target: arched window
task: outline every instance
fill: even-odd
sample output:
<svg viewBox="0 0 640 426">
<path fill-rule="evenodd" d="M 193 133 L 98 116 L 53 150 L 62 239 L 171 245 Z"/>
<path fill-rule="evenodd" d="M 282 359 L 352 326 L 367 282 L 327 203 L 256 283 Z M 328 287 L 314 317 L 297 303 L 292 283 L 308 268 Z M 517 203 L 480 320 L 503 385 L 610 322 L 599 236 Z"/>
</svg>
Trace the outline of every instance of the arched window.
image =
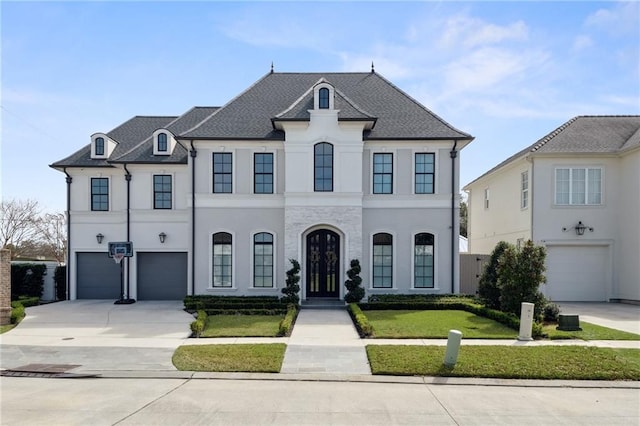
<svg viewBox="0 0 640 426">
<path fill-rule="evenodd" d="M 225 232 L 221 232 L 213 234 L 213 284 L 212 282 L 213 287 L 232 287 L 232 235 Z"/>
<path fill-rule="evenodd" d="M 105 147 L 104 138 L 100 137 L 99 137 L 95 139 L 95 155 L 97 156 L 101 156 L 105 155 Z"/>
<path fill-rule="evenodd" d="M 329 100 L 330 94 L 330 92 L 328 88 L 320 88 L 318 92 L 318 105 L 319 109 L 329 109 L 330 104 Z"/>
<path fill-rule="evenodd" d="M 157 151 L 160 152 L 165 152 L 168 150 L 167 141 L 167 134 L 165 133 L 159 133 L 157 137 Z"/>
<path fill-rule="evenodd" d="M 393 235 L 386 233 L 378 233 L 373 236 L 373 288 L 393 288 Z"/>
<path fill-rule="evenodd" d="M 274 260 L 273 239 L 273 235 L 269 233 L 263 232 L 254 235 L 254 260 L 253 264 L 254 268 L 253 274 L 254 278 L 254 287 L 261 288 L 273 288 L 273 270 Z"/>
<path fill-rule="evenodd" d="M 434 288 L 434 235 L 429 233 L 420 233 L 415 235 L 414 254 L 414 288 Z"/>
<path fill-rule="evenodd" d="M 333 146 L 329 143 L 323 142 L 315 145 L 314 150 L 314 192 L 329 192 L 333 191 Z"/>
</svg>

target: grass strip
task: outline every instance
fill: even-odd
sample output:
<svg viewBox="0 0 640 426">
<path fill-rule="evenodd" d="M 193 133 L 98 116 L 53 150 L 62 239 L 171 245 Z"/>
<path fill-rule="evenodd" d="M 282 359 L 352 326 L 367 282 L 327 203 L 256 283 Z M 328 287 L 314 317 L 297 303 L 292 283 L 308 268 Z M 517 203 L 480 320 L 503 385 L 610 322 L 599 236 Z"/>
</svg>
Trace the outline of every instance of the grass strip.
<svg viewBox="0 0 640 426">
<path fill-rule="evenodd" d="M 205 327 L 200 336 L 201 338 L 212 337 L 274 337 L 278 335 L 280 323 L 283 319 L 285 315 L 237 315 L 212 315 L 208 316 Z"/>
<path fill-rule="evenodd" d="M 457 310 L 378 310 L 364 312 L 373 328 L 373 337 L 378 338 L 447 338 L 449 330 L 454 329 L 461 331 L 465 338 L 500 339 L 512 339 L 517 337 L 518 332 L 502 324 L 490 319 L 478 316 L 469 312 Z"/>
<path fill-rule="evenodd" d="M 191 345 L 181 346 L 176 349 L 172 358 L 172 362 L 177 369 L 183 371 L 228 372 L 259 372 L 276 373 L 280 371 L 287 345 L 280 343 L 275 344 L 240 344 L 218 345 Z"/>
<path fill-rule="evenodd" d="M 384 375 L 411 375 L 457 377 L 476 377 L 518 379 L 608 380 L 640 380 L 640 349 L 620 349 L 567 346 L 553 347 L 461 346 L 457 364 L 452 368 L 443 367 L 443 362 L 446 348 L 439 346 L 400 346 L 368 345 L 366 349 L 373 374 Z"/>
<path fill-rule="evenodd" d="M 549 339 L 555 340 L 560 339 L 571 339 L 594 340 L 640 340 L 640 335 L 623 331 L 613 329 L 585 322 L 581 321 L 580 324 L 582 331 L 564 331 L 556 330 L 557 324 L 551 324 L 543 326 L 543 332 L 547 335 Z"/>
</svg>

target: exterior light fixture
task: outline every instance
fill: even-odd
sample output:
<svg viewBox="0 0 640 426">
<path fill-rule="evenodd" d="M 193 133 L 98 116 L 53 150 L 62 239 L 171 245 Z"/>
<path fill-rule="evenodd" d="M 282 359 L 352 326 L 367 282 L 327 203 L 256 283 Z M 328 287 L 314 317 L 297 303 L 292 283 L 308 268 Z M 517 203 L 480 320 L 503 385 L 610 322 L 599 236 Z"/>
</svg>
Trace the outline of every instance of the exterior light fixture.
<svg viewBox="0 0 640 426">
<path fill-rule="evenodd" d="M 96 237 L 98 244 L 102 244 L 102 243 L 104 236 L 102 233 L 98 233 L 96 236 Z"/>
<path fill-rule="evenodd" d="M 580 236 L 584 235 L 585 231 L 588 230 L 593 233 L 594 229 L 595 228 L 586 225 L 581 222 L 583 221 L 578 221 L 578 223 L 571 229 L 574 229 L 576 234 L 576 235 Z M 563 227 L 561 231 L 565 232 L 572 228 Z"/>
<path fill-rule="evenodd" d="M 163 232 L 162 232 L 158 235 L 159 237 L 159 239 L 161 243 L 164 243 L 167 235 Z"/>
</svg>

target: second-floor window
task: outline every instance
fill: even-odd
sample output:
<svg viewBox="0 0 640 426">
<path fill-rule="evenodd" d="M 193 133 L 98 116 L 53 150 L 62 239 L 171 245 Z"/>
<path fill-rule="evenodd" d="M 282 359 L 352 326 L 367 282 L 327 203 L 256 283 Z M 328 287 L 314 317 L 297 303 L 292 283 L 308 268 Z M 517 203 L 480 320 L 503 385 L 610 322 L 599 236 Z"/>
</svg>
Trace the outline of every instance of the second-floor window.
<svg viewBox="0 0 640 426">
<path fill-rule="evenodd" d="M 259 194 L 272 194 L 274 191 L 274 187 L 273 153 L 256 153 L 254 156 L 254 193 Z"/>
<path fill-rule="evenodd" d="M 232 193 L 232 153 L 213 153 L 213 193 Z"/>
<path fill-rule="evenodd" d="M 104 138 L 100 137 L 99 137 L 95 139 L 95 155 L 97 156 L 101 156 L 105 155 L 105 145 Z"/>
<path fill-rule="evenodd" d="M 489 209 L 490 195 L 490 190 L 489 188 L 485 188 L 484 193 L 484 207 L 485 209 Z"/>
<path fill-rule="evenodd" d="M 415 153 L 415 194 L 433 194 L 435 185 L 435 153 Z"/>
<path fill-rule="evenodd" d="M 159 133 L 157 137 L 158 140 L 157 151 L 161 152 L 165 152 L 168 150 L 167 139 L 167 134 L 165 133 Z"/>
<path fill-rule="evenodd" d="M 91 211 L 109 211 L 109 182 L 108 178 L 91 178 Z"/>
<path fill-rule="evenodd" d="M 323 142 L 315 145 L 314 150 L 314 192 L 329 192 L 333 191 L 333 145 Z"/>
<path fill-rule="evenodd" d="M 392 194 L 393 190 L 393 154 L 389 153 L 373 153 L 373 194 Z"/>
<path fill-rule="evenodd" d="M 172 209 L 172 175 L 153 175 L 154 195 L 154 209 Z"/>
<path fill-rule="evenodd" d="M 521 208 L 525 210 L 528 206 L 529 196 L 529 186 L 528 171 L 526 171 L 521 173 Z"/>
<path fill-rule="evenodd" d="M 602 203 L 602 168 L 557 168 L 555 175 L 555 205 L 598 205 Z"/>
</svg>

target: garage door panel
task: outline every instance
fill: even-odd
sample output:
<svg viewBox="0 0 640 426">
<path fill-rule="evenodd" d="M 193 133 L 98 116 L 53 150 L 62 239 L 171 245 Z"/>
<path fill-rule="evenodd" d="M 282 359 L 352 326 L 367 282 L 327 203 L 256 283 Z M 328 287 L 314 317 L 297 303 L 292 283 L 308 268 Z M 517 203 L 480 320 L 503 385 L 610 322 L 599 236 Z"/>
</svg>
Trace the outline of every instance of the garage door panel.
<svg viewBox="0 0 640 426">
<path fill-rule="evenodd" d="M 187 294 L 187 252 L 137 252 L 137 295 L 138 300 L 182 300 Z"/>
<path fill-rule="evenodd" d="M 605 246 L 559 246 L 557 247 L 548 247 L 547 256 L 547 275 L 546 294 L 552 301 L 607 301 L 606 290 L 608 286 L 610 274 L 609 261 L 609 248 Z"/>
<path fill-rule="evenodd" d="M 120 298 L 121 288 L 120 265 L 116 264 L 113 259 L 109 258 L 106 252 L 82 252 L 76 254 L 77 276 L 77 284 L 76 288 L 77 292 L 76 299 L 116 299 Z"/>
</svg>

